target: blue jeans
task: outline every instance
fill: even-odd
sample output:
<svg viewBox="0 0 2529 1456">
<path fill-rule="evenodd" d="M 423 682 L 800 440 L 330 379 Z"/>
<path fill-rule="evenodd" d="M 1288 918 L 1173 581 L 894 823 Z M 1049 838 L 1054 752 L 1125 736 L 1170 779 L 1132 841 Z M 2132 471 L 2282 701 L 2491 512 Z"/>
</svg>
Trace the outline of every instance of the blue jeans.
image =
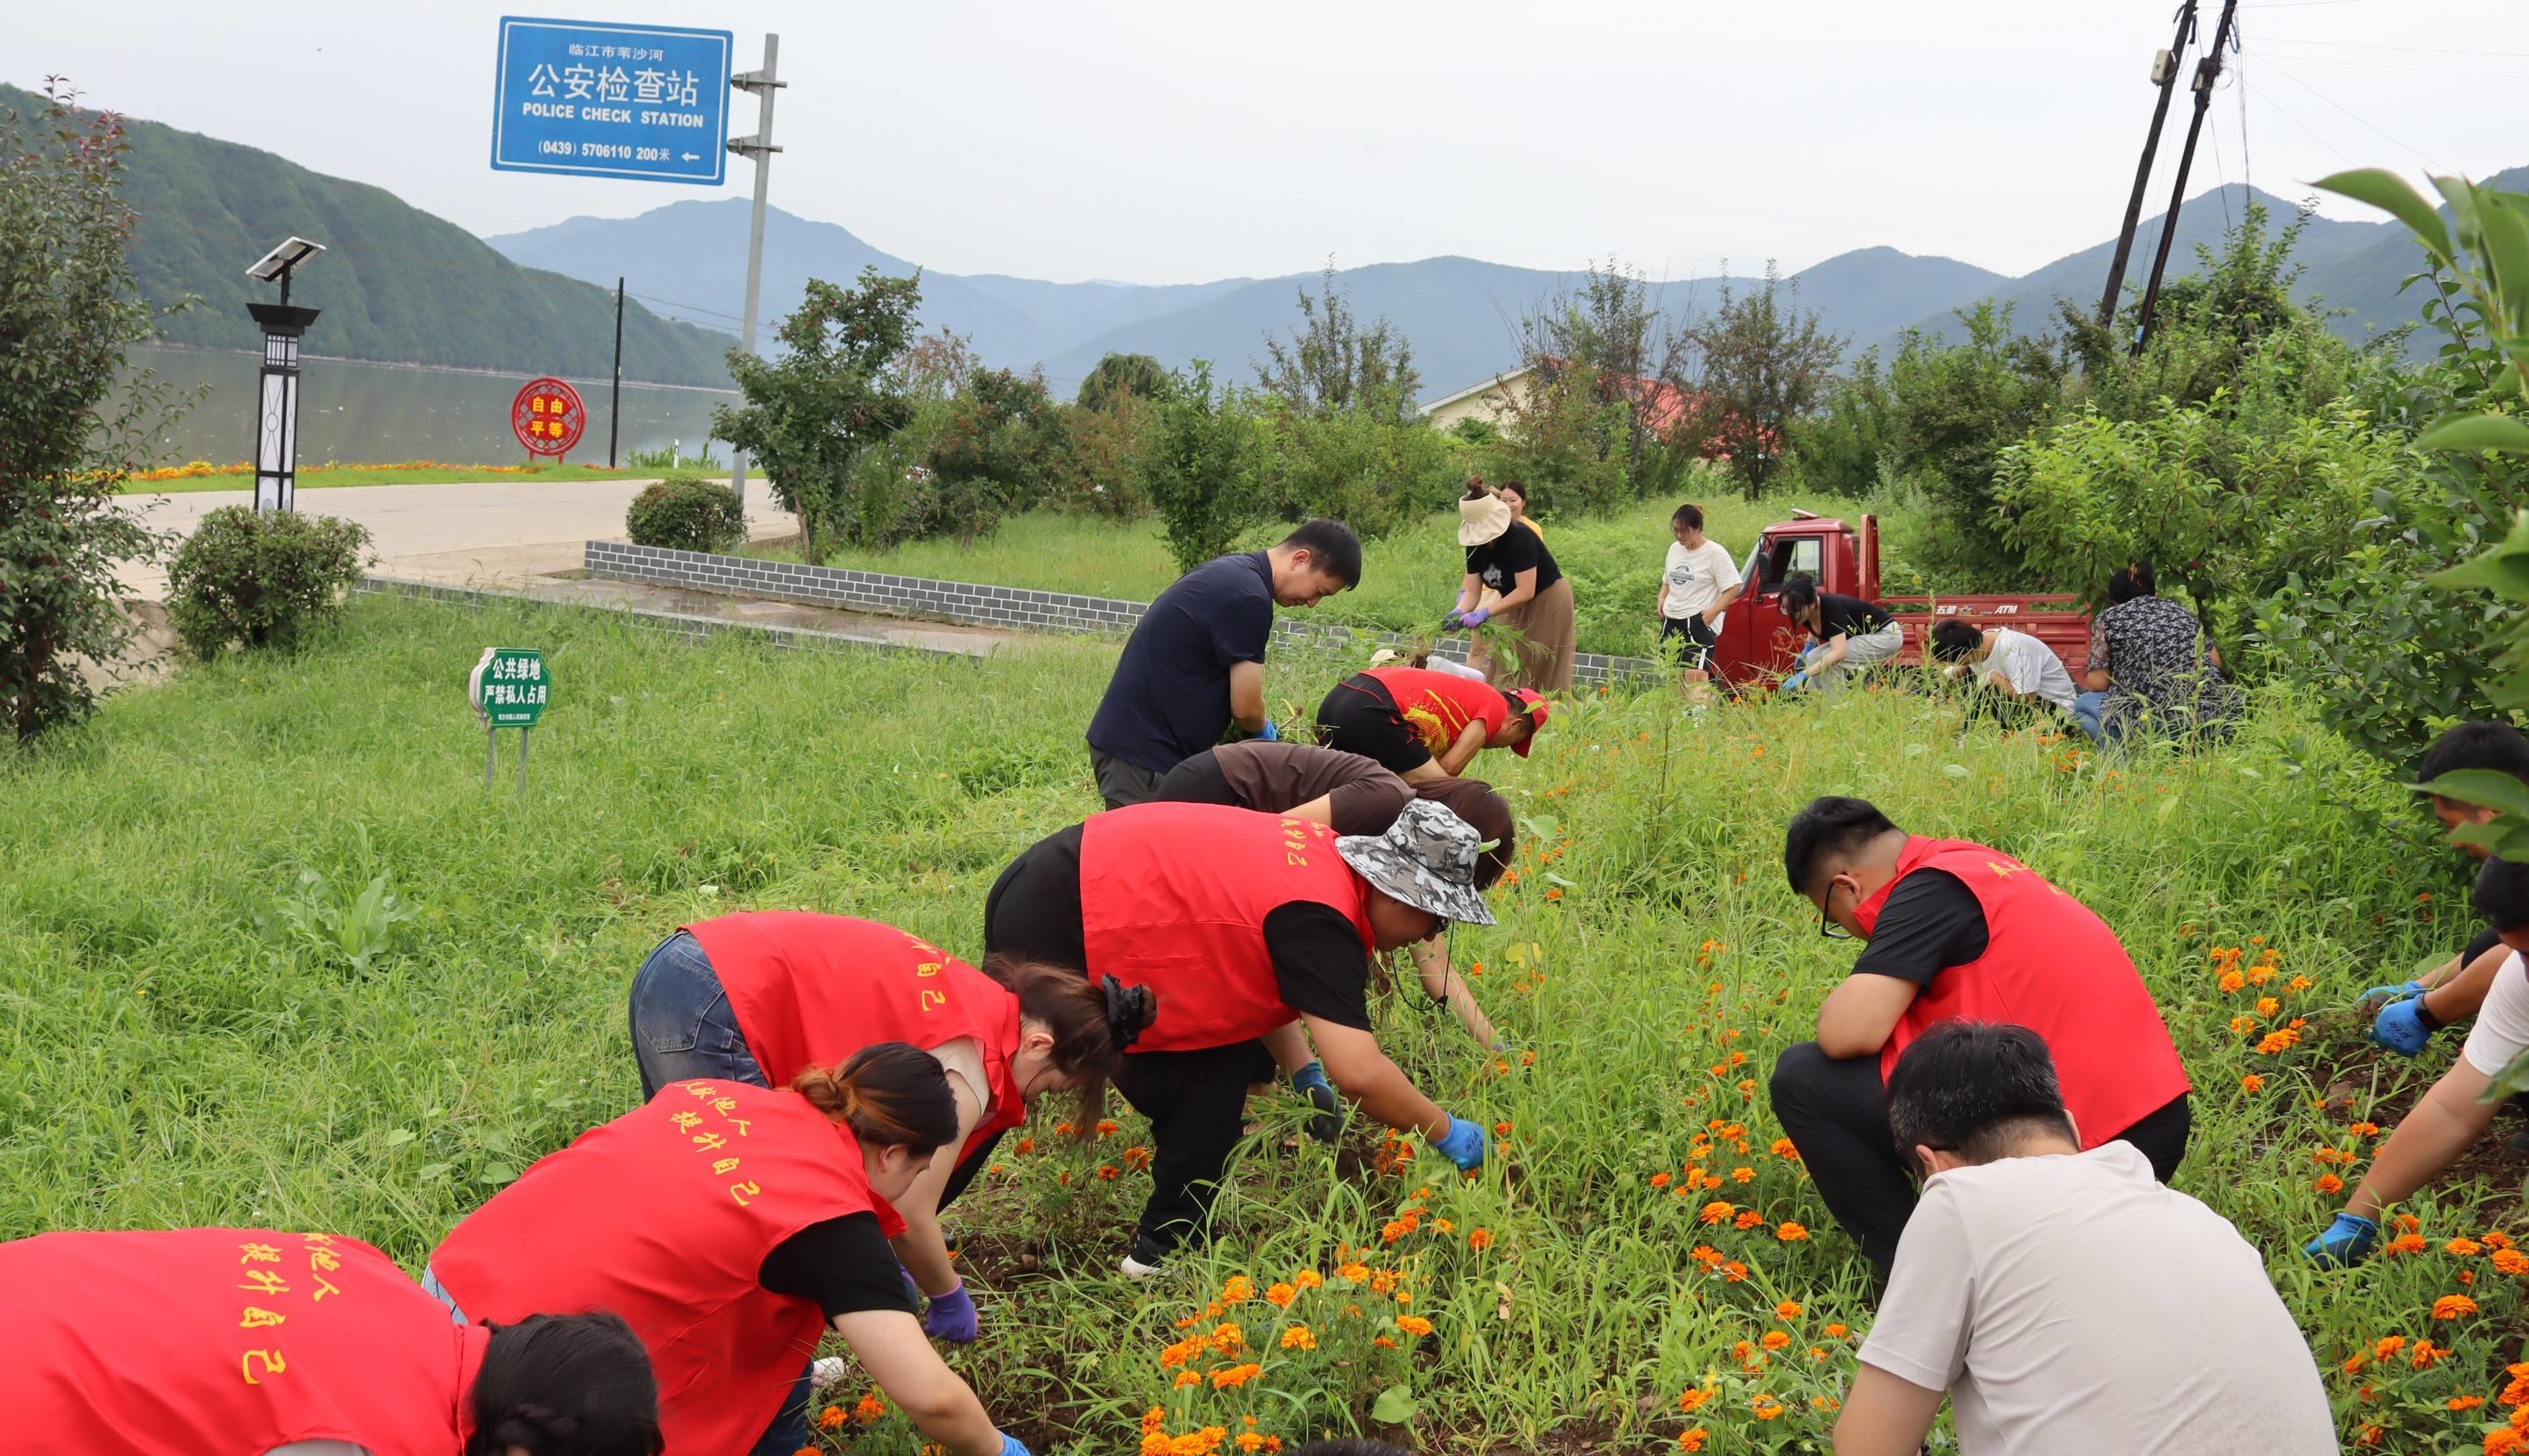
<svg viewBox="0 0 2529 1456">
<path fill-rule="evenodd" d="M 669 1083 L 694 1079 L 728 1080 L 764 1087 L 771 1084 L 746 1044 L 720 980 L 705 951 L 689 933 L 679 930 L 654 949 L 637 972 L 630 993 L 631 1035 L 645 1100 Z"/>
<path fill-rule="evenodd" d="M 2072 710 L 2073 718 L 2085 733 L 2095 741 L 2106 742 L 2123 737 L 2122 730 L 2112 730 L 2103 725 L 2103 715 L 2108 695 L 2105 691 L 2084 691 L 2076 695 Z"/>
<path fill-rule="evenodd" d="M 635 975 L 630 994 L 630 1029 L 645 1100 L 667 1084 L 693 1079 L 715 1079 L 769 1087 L 768 1078 L 748 1049 L 721 982 L 705 951 L 689 933 L 679 930 L 654 949 Z M 753 1456 L 790 1456 L 811 1441 L 808 1407 L 812 1394 L 809 1373 L 803 1370 L 795 1388 L 753 1450 Z"/>
<path fill-rule="evenodd" d="M 420 1282 L 423 1290 L 444 1304 L 448 1309 L 456 1325 L 462 1326 L 471 1322 L 454 1298 L 439 1281 L 433 1268 L 426 1267 Z"/>
</svg>

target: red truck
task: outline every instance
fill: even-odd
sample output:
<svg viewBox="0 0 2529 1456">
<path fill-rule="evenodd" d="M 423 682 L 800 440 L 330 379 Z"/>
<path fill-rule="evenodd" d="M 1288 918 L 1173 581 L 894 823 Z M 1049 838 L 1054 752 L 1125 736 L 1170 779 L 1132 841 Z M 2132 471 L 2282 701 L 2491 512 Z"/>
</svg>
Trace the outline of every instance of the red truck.
<svg viewBox="0 0 2529 1456">
<path fill-rule="evenodd" d="M 1907 634 L 1901 664 L 1921 662 L 1930 625 L 1942 617 L 1964 617 L 1979 626 L 2005 626 L 2036 636 L 2056 653 L 2077 683 L 2088 660 L 2090 617 L 2071 594 L 1882 598 L 1876 516 L 1864 514 L 1857 529 L 1844 520 L 1796 510 L 1791 519 L 1768 527 L 1741 566 L 1747 591 L 1729 610 L 1713 656 L 1716 674 L 1737 688 L 1754 688 L 1794 672 L 1796 656 L 1808 640 L 1805 630 L 1792 623 L 1779 606 L 1783 582 L 1797 574 L 1810 575 L 1820 590 L 1883 603 L 1898 615 Z"/>
</svg>

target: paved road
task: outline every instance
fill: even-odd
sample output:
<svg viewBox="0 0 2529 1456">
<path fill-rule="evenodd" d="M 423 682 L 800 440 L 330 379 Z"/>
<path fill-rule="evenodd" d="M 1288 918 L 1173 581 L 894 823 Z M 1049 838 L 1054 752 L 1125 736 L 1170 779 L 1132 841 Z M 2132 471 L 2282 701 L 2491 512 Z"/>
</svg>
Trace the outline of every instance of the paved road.
<svg viewBox="0 0 2529 1456">
<path fill-rule="evenodd" d="M 511 481 L 342 487 L 300 490 L 297 510 L 354 520 L 371 530 L 378 573 L 457 585 L 516 585 L 581 566 L 583 543 L 589 539 L 622 539 L 625 509 L 649 480 L 566 483 Z M 144 517 L 155 527 L 188 533 L 206 512 L 222 506 L 252 504 L 250 491 L 218 491 L 131 497 Z M 763 539 L 796 533 L 795 519 L 772 505 L 758 480 L 750 483 L 748 510 L 750 536 Z M 165 576 L 161 567 L 129 563 L 121 574 L 146 601 L 164 596 Z"/>
</svg>

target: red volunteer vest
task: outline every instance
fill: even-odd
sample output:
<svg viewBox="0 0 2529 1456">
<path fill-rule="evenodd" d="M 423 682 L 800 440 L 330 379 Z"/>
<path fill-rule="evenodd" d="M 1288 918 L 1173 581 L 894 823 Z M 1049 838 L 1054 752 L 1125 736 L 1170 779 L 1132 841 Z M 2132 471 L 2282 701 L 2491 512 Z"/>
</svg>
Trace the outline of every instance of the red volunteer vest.
<svg viewBox="0 0 2529 1456">
<path fill-rule="evenodd" d="M 1021 1037 L 1017 997 L 977 969 L 900 929 L 869 920 L 805 912 L 755 912 L 728 915 L 683 927 L 700 944 L 721 981 L 750 1051 L 774 1087 L 786 1086 L 805 1067 L 836 1065 L 870 1045 L 898 1041 L 926 1051 L 971 1037 L 982 1050 L 991 1105 L 959 1156 L 969 1156 L 994 1135 L 1024 1123 L 1028 1111 L 1009 1065 Z"/>
<path fill-rule="evenodd" d="M 1925 869 L 1947 870 L 1972 890 L 1984 910 L 1990 945 L 1977 961 L 1943 969 L 1907 1008 L 1880 1056 L 1883 1080 L 1892 1073 L 1904 1050 L 1933 1025 L 1954 1018 L 2020 1024 L 2040 1034 L 2054 1057 L 2062 1092 L 2085 1150 L 2102 1145 L 2189 1090 L 2187 1076 L 2147 988 L 2113 930 L 2078 900 L 1996 849 L 1971 842 L 1910 836 L 1892 882 L 1866 904 L 1871 917 L 1905 876 Z"/>
<path fill-rule="evenodd" d="M 1417 730 L 1428 750 L 1436 755 L 1450 746 L 1469 723 L 1480 720 L 1485 724 L 1487 744 L 1501 737 L 1510 710 L 1501 692 L 1486 683 L 1428 669 L 1386 667 L 1369 670 L 1367 674 L 1384 684 L 1407 723 Z"/>
<path fill-rule="evenodd" d="M 1264 917 L 1274 908 L 1297 900 L 1324 903 L 1344 914 L 1371 946 L 1367 886 L 1336 853 L 1333 831 L 1313 823 L 1215 804 L 1148 803 L 1094 816 L 1086 822 L 1081 852 L 1081 890 L 1088 971 L 1092 978 L 1111 974 L 1127 986 L 1150 985 L 1157 993 L 1157 1020 L 1136 1041 L 1134 1051 L 1180 1051 L 1235 1046 L 1294 1020 L 1300 1014 L 1285 1004 L 1264 938 Z"/>
<path fill-rule="evenodd" d="M 628 1321 L 652 1357 L 660 1388 L 667 1456 L 726 1456 L 752 1450 L 791 1390 L 822 1334 L 823 1313 L 814 1302 L 772 1293 L 758 1282 L 763 1258 L 791 1234 L 824 1220 L 887 1208 L 868 1186 L 857 1141 L 796 1094 L 732 1082 L 700 1080 L 668 1084 L 652 1102 L 545 1158 L 457 1226 L 431 1258 L 430 1267 L 469 1320 L 508 1323 L 535 1312 L 612 1311 Z"/>
<path fill-rule="evenodd" d="M 452 1325 L 447 1310 L 378 1250 L 350 1238 L 256 1229 L 204 1228 L 142 1232 L 60 1232 L 0 1245 L 0 1281 L 10 1313 L 0 1323 L 0 1406 L 17 1436 L 0 1439 L 8 1449 L 154 1456 L 257 1456 L 293 1441 L 350 1441 L 380 1456 L 457 1456 L 473 1433 L 472 1385 L 490 1340 L 489 1330 Z"/>
</svg>

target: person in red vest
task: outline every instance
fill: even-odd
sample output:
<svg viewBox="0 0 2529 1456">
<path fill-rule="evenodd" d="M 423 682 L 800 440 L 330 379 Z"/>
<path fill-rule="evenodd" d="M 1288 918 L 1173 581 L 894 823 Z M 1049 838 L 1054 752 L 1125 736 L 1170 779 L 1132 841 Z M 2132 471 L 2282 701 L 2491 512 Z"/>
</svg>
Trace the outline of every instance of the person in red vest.
<svg viewBox="0 0 2529 1456">
<path fill-rule="evenodd" d="M 806 1368 L 825 1329 L 840 1333 L 878 1387 L 949 1456 L 1026 1456 L 1026 1447 L 998 1430 L 967 1384 L 942 1361 L 917 1321 L 888 1239 L 902 1228 L 889 1204 L 956 1135 L 956 1106 L 939 1060 L 901 1042 L 865 1048 L 836 1069 L 809 1068 L 782 1091 L 731 1080 L 696 1079 L 667 1084 L 651 1102 L 544 1158 L 456 1227 L 431 1257 L 422 1284 L 459 1320 L 500 1322 L 532 1309 L 607 1309 L 623 1316 L 649 1352 L 660 1381 L 666 1456 L 789 1456 L 808 1442 Z"/>
<path fill-rule="evenodd" d="M 1386 665 L 1353 674 L 1328 692 L 1317 713 L 1319 743 L 1375 760 L 1410 782 L 1461 775 L 1480 750 L 1508 747 L 1524 759 L 1531 752 L 1534 736 L 1550 717 L 1550 702 L 1527 688 L 1504 689 L 1429 668 Z"/>
<path fill-rule="evenodd" d="M 0 1287 L 7 1290 L 9 1317 L 0 1321 L 0 1399 L 19 1450 L 156 1456 L 654 1456 L 662 1450 L 658 1388 L 647 1353 L 624 1321 L 610 1314 L 527 1315 L 512 1323 L 464 1328 L 379 1250 L 348 1237 L 254 1228 L 199 1228 L 134 1232 L 54 1232 L 0 1245 Z"/>
<path fill-rule="evenodd" d="M 645 1098 L 673 1080 L 723 1079 L 784 1088 L 804 1069 L 838 1064 L 866 1047 L 896 1040 L 925 1051 L 942 1064 L 958 1106 L 957 1157 L 934 1159 L 893 1204 L 906 1228 L 894 1241 L 897 1255 L 927 1298 L 926 1332 L 961 1344 L 979 1338 L 979 1315 L 950 1259 L 938 1213 L 969 1185 L 1003 1133 L 1025 1122 L 1030 1099 L 1111 1076 L 1118 1054 L 1151 1015 L 1147 997 L 1113 1001 L 1072 970 L 1005 957 L 990 958 L 982 972 L 906 931 L 869 920 L 803 912 L 769 911 L 732 914 L 683 927 L 652 952 L 632 982 L 630 1020 Z"/>
<path fill-rule="evenodd" d="M 1891 1136 L 1884 1098 L 1885 1079 L 1907 1047 L 1931 1026 L 1952 1018 L 2022 1024 L 2047 1042 L 2083 1150 L 2122 1140 L 2141 1150 L 2164 1184 L 2182 1159 L 2190 1124 L 2187 1077 L 2149 991 L 2113 931 L 2081 902 L 2000 851 L 1980 844 L 1907 835 L 1871 804 L 1856 797 L 1819 797 L 1789 826 L 1783 860 L 1792 889 L 1819 907 L 1822 935 L 1867 942 L 1853 971 L 1819 1008 L 1816 1040 L 1786 1049 L 1770 1074 L 1770 1104 L 1827 1206 L 1885 1278 L 1917 1195 Z"/>
<path fill-rule="evenodd" d="M 1508 801 L 1486 783 L 1471 779 L 1434 779 L 1411 785 L 1372 759 L 1320 746 L 1256 740 L 1219 746 L 1185 761 L 1162 779 L 1155 801 L 1220 803 L 1325 824 L 1339 835 L 1382 835 L 1417 794 L 1440 803 L 1476 829 L 1483 844 L 1475 875 L 1477 890 L 1486 890 L 1507 871 L 1515 856 L 1516 826 Z M 1308 1131 L 1319 1141 L 1334 1142 L 1344 1125 L 1340 1100 L 1297 1022 L 1266 1035 L 1265 1045 L 1294 1090 L 1317 1106 Z M 1446 1004 L 1478 1043 L 1497 1052 L 1509 1050 L 1476 998 L 1466 977 L 1454 974 L 1445 938 L 1435 937 L 1410 947 L 1420 979 L 1432 1002 Z"/>
<path fill-rule="evenodd" d="M 1386 1056 L 1372 1032 L 1368 1000 L 1372 956 L 1430 938 L 1449 920 L 1493 924 L 1473 880 L 1480 844 L 1473 828 L 1439 805 L 1423 800 L 1407 806 L 1383 836 L 1343 836 L 1310 821 L 1211 804 L 1148 803 L 1102 814 L 1038 842 L 1005 869 L 986 899 L 988 948 L 1080 968 L 1091 977 L 1157 992 L 1157 1016 L 1123 1056 L 1114 1084 L 1152 1123 L 1154 1185 L 1123 1271 L 1145 1276 L 1184 1240 L 1204 1233 L 1212 1198 L 1241 1137 L 1247 1088 L 1274 1075 L 1263 1037 L 1295 1020 L 1303 1022 L 1336 1084 L 1378 1123 L 1423 1135 L 1465 1170 L 1481 1164 L 1487 1141 L 1481 1125 L 1445 1113 Z"/>
</svg>

